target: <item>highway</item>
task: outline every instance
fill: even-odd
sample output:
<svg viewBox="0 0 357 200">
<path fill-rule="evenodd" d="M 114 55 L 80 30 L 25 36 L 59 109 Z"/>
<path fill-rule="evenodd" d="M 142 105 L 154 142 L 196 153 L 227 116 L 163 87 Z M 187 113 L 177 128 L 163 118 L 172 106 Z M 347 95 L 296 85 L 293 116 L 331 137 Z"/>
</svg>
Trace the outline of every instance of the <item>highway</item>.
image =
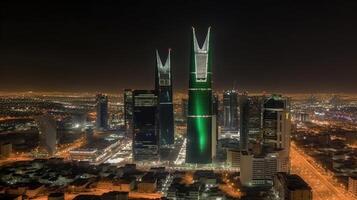
<svg viewBox="0 0 357 200">
<path fill-rule="evenodd" d="M 294 143 L 292 143 L 290 157 L 291 155 L 291 166 L 292 172 L 299 175 L 312 187 L 313 193 L 313 200 L 354 200 L 354 198 L 349 195 L 347 191 L 339 186 L 332 178 L 327 176 L 320 172 L 320 170 L 309 162 L 307 159 L 309 156 L 305 154 L 300 150 L 298 148 Z"/>
</svg>

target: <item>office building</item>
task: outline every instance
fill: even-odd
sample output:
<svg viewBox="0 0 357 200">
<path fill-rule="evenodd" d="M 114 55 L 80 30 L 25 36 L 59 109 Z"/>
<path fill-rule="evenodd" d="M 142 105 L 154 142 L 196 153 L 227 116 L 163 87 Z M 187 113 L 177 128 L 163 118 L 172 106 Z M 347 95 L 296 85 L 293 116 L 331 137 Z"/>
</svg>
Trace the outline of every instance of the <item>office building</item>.
<svg viewBox="0 0 357 200">
<path fill-rule="evenodd" d="M 272 149 L 284 149 L 289 150 L 291 130 L 291 121 L 289 99 L 278 95 L 273 95 L 268 97 L 262 96 L 249 96 L 241 97 L 240 109 L 241 111 L 241 123 L 240 127 L 241 145 L 241 149 L 244 150 L 251 149 L 253 144 L 257 143 L 271 148 Z"/>
<path fill-rule="evenodd" d="M 264 99 L 262 127 L 263 125 L 263 144 L 264 148 L 271 152 L 279 152 L 279 159 L 278 172 L 290 172 L 290 161 L 289 157 L 290 149 L 291 122 L 290 107 L 290 102 L 288 98 L 283 97 L 279 95 L 273 95 Z"/>
<path fill-rule="evenodd" d="M 132 124 L 133 106 L 133 97 L 132 90 L 130 89 L 125 89 L 124 92 L 124 122 L 125 128 L 128 134 L 129 131 L 129 136 L 132 129 Z"/>
<path fill-rule="evenodd" d="M 153 90 L 134 90 L 133 93 L 133 146 L 132 144 L 133 152 L 133 157 L 134 161 L 154 161 L 158 160 L 159 152 L 159 138 L 157 110 L 158 98 L 156 92 Z"/>
<path fill-rule="evenodd" d="M 155 85 L 155 89 L 157 93 L 158 97 L 159 104 L 158 105 L 159 125 L 160 145 L 170 145 L 174 144 L 174 123 L 173 104 L 172 81 L 172 77 L 170 61 L 170 49 L 169 49 L 167 58 L 165 64 L 163 64 L 160 58 L 158 51 L 156 51 L 156 62 Z"/>
<path fill-rule="evenodd" d="M 283 172 L 278 172 L 274 177 L 274 190 L 276 193 L 279 199 L 286 200 L 312 200 L 313 198 L 312 190 L 310 186 L 299 176 L 295 174 L 291 175 Z"/>
<path fill-rule="evenodd" d="M 264 99 L 263 118 L 263 132 L 264 144 L 271 147 L 275 149 L 282 149 L 289 150 L 290 148 L 291 123 L 290 110 L 289 99 L 278 95 L 273 95 Z"/>
<path fill-rule="evenodd" d="M 249 186 L 272 185 L 274 176 L 278 171 L 278 153 L 271 153 L 263 155 L 258 156 L 253 154 L 249 151 L 241 151 L 240 158 L 240 177 L 241 183 L 245 186 Z"/>
<path fill-rule="evenodd" d="M 262 111 L 263 97 L 261 96 L 253 96 L 241 95 L 239 101 L 240 99 L 240 146 L 241 150 L 246 150 L 250 147 L 247 146 L 253 141 L 255 143 L 261 143 L 263 139 L 262 130 Z"/>
<path fill-rule="evenodd" d="M 208 32 L 205 40 L 202 46 L 200 47 L 197 40 L 194 27 L 193 30 L 191 45 L 190 70 L 189 81 L 189 90 L 187 126 L 187 138 L 186 163 L 203 164 L 211 163 L 214 155 L 212 152 L 212 89 L 212 56 L 210 34 L 210 28 L 208 28 Z"/>
<path fill-rule="evenodd" d="M 233 168 L 239 168 L 240 166 L 240 153 L 242 153 L 238 150 L 234 149 L 229 149 L 225 150 L 227 151 L 227 163 Z"/>
<path fill-rule="evenodd" d="M 240 143 L 242 152 L 247 152 L 241 155 L 241 165 L 242 183 L 251 186 L 271 184 L 274 175 L 278 172 L 290 172 L 290 159 L 289 159 L 291 123 L 290 112 L 289 99 L 278 95 L 272 95 L 270 96 L 245 96 L 241 98 L 241 126 L 240 128 L 241 132 Z"/>
<path fill-rule="evenodd" d="M 107 129 L 108 125 L 108 96 L 103 94 L 97 94 L 96 97 L 95 101 L 96 115 L 96 128 L 99 130 L 103 130 Z"/>
<path fill-rule="evenodd" d="M 238 95 L 236 91 L 234 90 L 227 90 L 229 91 L 224 91 L 223 96 L 223 128 L 229 131 L 237 131 L 238 129 Z"/>
</svg>

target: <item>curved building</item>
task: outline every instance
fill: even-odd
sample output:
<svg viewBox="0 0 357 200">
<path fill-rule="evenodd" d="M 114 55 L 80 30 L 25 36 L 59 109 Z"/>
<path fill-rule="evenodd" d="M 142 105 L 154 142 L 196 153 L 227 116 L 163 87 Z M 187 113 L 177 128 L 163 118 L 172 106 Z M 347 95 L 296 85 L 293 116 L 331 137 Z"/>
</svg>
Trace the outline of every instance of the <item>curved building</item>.
<svg viewBox="0 0 357 200">
<path fill-rule="evenodd" d="M 212 162 L 213 152 L 213 138 L 212 130 L 212 85 L 212 57 L 210 34 L 210 28 L 208 28 L 208 32 L 204 43 L 201 48 L 197 40 L 194 27 L 193 31 L 191 47 L 190 65 L 189 86 L 188 113 L 187 120 L 187 138 L 186 163 L 204 164 Z"/>
</svg>

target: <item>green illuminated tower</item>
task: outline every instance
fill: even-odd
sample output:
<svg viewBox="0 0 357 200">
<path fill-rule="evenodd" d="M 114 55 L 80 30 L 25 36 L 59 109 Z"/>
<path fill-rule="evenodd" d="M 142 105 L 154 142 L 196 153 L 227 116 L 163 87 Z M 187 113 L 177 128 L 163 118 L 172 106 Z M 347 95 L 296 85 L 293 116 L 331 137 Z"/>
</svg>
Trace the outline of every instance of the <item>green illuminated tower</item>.
<svg viewBox="0 0 357 200">
<path fill-rule="evenodd" d="M 189 92 L 187 124 L 187 139 L 186 162 L 191 163 L 202 164 L 211 163 L 213 154 L 212 150 L 212 110 L 212 62 L 210 32 L 210 28 L 208 28 L 208 32 L 206 38 L 202 47 L 199 46 L 196 36 L 194 27 L 193 32 L 191 48 L 190 66 L 189 85 Z"/>
</svg>

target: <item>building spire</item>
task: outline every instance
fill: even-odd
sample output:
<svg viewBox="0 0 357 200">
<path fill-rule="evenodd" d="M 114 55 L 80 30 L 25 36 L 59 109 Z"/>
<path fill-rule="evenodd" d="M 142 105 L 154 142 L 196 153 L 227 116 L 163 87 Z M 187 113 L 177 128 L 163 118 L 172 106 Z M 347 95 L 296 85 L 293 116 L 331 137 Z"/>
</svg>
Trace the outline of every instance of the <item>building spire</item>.
<svg viewBox="0 0 357 200">
<path fill-rule="evenodd" d="M 156 50 L 156 57 L 157 63 L 157 67 L 160 73 L 162 71 L 169 72 L 170 70 L 170 58 L 171 50 L 169 47 L 168 52 L 168 56 L 167 56 L 165 64 L 163 65 L 162 61 L 159 54 L 158 50 Z"/>
<path fill-rule="evenodd" d="M 208 52 L 209 48 L 210 38 L 210 31 L 211 27 L 208 27 L 208 31 L 203 45 L 202 46 L 201 48 L 200 45 L 199 46 L 196 36 L 195 29 L 196 28 L 192 27 L 193 32 L 194 48 L 195 52 L 200 53 L 204 53 Z"/>
</svg>

